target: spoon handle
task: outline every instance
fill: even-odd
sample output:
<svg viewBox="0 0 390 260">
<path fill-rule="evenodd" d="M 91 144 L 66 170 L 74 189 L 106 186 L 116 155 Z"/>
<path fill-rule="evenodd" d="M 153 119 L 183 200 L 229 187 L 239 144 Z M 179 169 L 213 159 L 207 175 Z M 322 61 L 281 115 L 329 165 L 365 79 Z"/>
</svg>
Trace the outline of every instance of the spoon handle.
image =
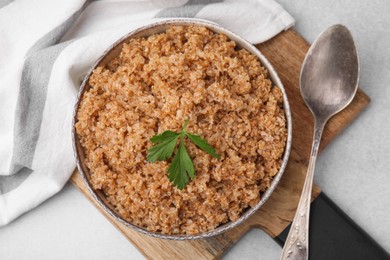
<svg viewBox="0 0 390 260">
<path fill-rule="evenodd" d="M 310 159 L 306 176 L 302 192 L 297 209 L 293 222 L 292 222 L 290 230 L 282 252 L 281 260 L 308 260 L 309 250 L 309 225 L 310 207 L 314 172 L 318 150 L 326 120 L 323 121 L 315 120 L 314 135 Z"/>
</svg>

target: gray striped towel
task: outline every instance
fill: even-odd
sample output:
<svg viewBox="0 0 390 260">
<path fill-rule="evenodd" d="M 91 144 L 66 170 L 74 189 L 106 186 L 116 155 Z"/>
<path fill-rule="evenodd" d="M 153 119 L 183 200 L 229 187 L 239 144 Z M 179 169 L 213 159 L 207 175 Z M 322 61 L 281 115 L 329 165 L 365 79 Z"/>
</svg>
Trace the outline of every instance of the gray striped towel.
<svg viewBox="0 0 390 260">
<path fill-rule="evenodd" d="M 78 90 L 83 77 L 99 56 L 116 40 L 137 27 L 171 17 L 194 17 L 213 21 L 239 34 L 253 43 L 263 42 L 293 25 L 294 20 L 282 7 L 273 0 L 175 0 L 161 1 L 145 0 L 133 1 L 113 0 L 91 1 L 79 0 L 63 1 L 41 0 L 0 0 L 0 185 L 0 226 L 5 225 L 23 213 L 33 208 L 59 191 L 69 178 L 76 166 L 71 143 L 71 127 L 73 108 Z"/>
</svg>

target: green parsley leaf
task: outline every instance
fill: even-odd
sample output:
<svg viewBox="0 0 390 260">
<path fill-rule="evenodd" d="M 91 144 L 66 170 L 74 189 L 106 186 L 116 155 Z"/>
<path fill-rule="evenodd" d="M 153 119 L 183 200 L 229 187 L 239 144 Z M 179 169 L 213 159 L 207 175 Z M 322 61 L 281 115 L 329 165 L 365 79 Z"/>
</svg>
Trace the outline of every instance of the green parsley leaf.
<svg viewBox="0 0 390 260">
<path fill-rule="evenodd" d="M 202 138 L 198 135 L 190 134 L 191 133 L 186 133 L 190 140 L 201 149 L 212 156 L 216 158 L 220 158 L 219 154 L 217 154 L 215 150 L 206 140 Z"/>
<path fill-rule="evenodd" d="M 153 143 L 160 143 L 166 141 L 166 140 L 172 138 L 177 137 L 181 134 L 171 131 L 167 130 L 168 131 L 164 131 L 162 134 L 156 135 L 150 139 Z"/>
<path fill-rule="evenodd" d="M 169 179 L 178 189 L 183 189 L 187 183 L 195 178 L 195 172 L 193 163 L 186 149 L 184 141 L 187 136 L 195 145 L 215 158 L 219 158 L 219 157 L 214 148 L 198 135 L 191 134 L 186 131 L 186 127 L 188 123 L 188 120 L 186 120 L 180 133 L 177 133 L 169 130 L 162 133 L 163 134 L 156 135 L 150 139 L 155 145 L 148 150 L 147 159 L 148 162 L 153 162 L 167 160 L 171 158 L 176 146 L 178 138 L 180 139 L 180 143 L 175 155 L 168 169 Z"/>
<path fill-rule="evenodd" d="M 147 161 L 151 162 L 162 161 L 167 159 L 171 157 L 175 148 L 178 139 L 180 135 L 181 134 L 170 131 L 166 131 L 161 134 L 155 136 L 150 140 L 154 143 L 158 144 L 154 146 L 149 149 L 149 152 L 147 156 Z"/>
<path fill-rule="evenodd" d="M 181 141 L 179 147 L 175 156 L 172 161 L 170 166 L 168 169 L 169 176 L 169 180 L 178 188 L 180 189 L 184 189 L 185 185 L 189 182 L 189 177 L 193 180 L 195 177 L 195 172 L 192 160 L 190 158 L 186 150 L 183 139 Z"/>
</svg>

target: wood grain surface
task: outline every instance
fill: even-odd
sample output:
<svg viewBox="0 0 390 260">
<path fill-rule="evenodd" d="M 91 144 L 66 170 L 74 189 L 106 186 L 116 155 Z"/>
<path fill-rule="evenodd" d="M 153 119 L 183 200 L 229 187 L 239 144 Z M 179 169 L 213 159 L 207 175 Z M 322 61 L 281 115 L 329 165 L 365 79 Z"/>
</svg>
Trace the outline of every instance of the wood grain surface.
<svg viewBox="0 0 390 260">
<path fill-rule="evenodd" d="M 256 46 L 272 64 L 278 73 L 285 88 L 291 105 L 293 126 L 293 138 L 291 154 L 287 168 L 279 184 L 269 199 L 258 212 L 241 225 L 228 232 L 212 238 L 192 241 L 171 241 L 154 238 L 141 234 L 119 223 L 101 209 L 92 198 L 76 169 L 71 179 L 72 183 L 102 212 L 112 224 L 128 238 L 147 258 L 154 259 L 212 259 L 219 258 L 227 249 L 241 238 L 250 228 L 261 228 L 273 238 L 282 232 L 292 221 L 302 188 L 311 147 L 313 127 L 313 118 L 310 112 L 306 107 L 300 95 L 299 88 L 299 75 L 301 66 L 309 45 L 295 30 L 289 29 L 270 40 Z M 326 127 L 321 144 L 321 150 L 328 144 L 366 107 L 370 100 L 368 96 L 359 89 L 356 96 L 348 107 L 329 121 Z M 313 190 L 313 200 L 321 191 L 316 185 Z"/>
</svg>

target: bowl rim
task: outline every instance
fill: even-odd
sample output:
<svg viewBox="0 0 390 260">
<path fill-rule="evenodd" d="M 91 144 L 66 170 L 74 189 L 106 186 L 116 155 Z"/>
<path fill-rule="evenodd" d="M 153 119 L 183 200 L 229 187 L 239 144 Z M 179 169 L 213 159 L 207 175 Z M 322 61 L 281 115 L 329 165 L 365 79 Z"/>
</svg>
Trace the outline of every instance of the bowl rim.
<svg viewBox="0 0 390 260">
<path fill-rule="evenodd" d="M 126 226 L 130 227 L 143 234 L 158 238 L 173 240 L 191 240 L 212 237 L 220 234 L 237 226 L 242 223 L 255 213 L 268 199 L 278 184 L 286 168 L 291 149 L 292 137 L 292 122 L 291 111 L 287 95 L 284 87 L 277 73 L 271 64 L 257 48 L 249 42 L 238 35 L 213 22 L 201 19 L 191 18 L 175 18 L 173 19 L 166 19 L 146 25 L 131 31 L 112 44 L 106 50 L 97 60 L 85 76 L 77 96 L 77 101 L 74 107 L 72 125 L 72 144 L 76 161 L 77 167 L 84 182 L 91 195 L 106 212 L 115 219 Z M 259 201 L 254 208 L 249 208 L 235 221 L 230 221 L 212 230 L 202 233 L 191 235 L 171 235 L 148 231 L 147 229 L 137 226 L 127 221 L 103 202 L 97 193 L 92 187 L 84 171 L 86 167 L 80 156 L 82 149 L 76 132 L 75 125 L 77 121 L 77 112 L 84 93 L 89 86 L 88 81 L 93 71 L 113 49 L 135 35 L 161 27 L 173 26 L 180 25 L 187 26 L 191 25 L 200 26 L 204 26 L 213 32 L 225 34 L 231 40 L 235 41 L 240 47 L 244 48 L 256 56 L 260 60 L 262 65 L 268 70 L 273 85 L 281 89 L 283 97 L 283 105 L 287 122 L 287 138 L 281 166 L 277 174 L 274 176 L 270 186 L 262 195 Z M 149 35 L 155 34 L 151 32 Z"/>
</svg>

